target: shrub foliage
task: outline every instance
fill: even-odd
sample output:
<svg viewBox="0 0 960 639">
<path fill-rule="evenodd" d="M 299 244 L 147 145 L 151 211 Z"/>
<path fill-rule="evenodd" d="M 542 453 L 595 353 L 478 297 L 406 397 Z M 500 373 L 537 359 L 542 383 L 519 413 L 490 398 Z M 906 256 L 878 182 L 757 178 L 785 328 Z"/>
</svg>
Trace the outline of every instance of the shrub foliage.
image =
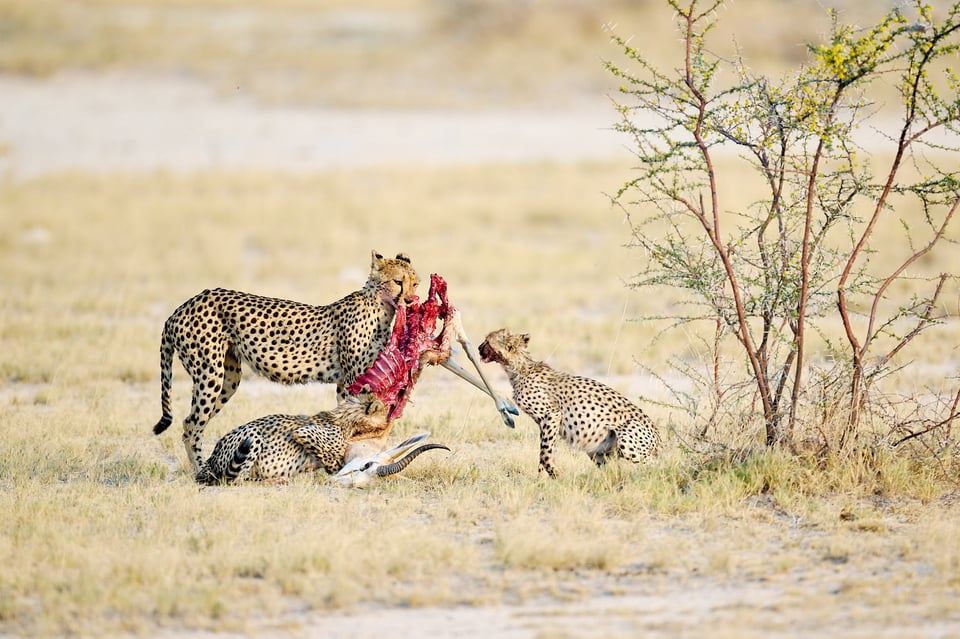
<svg viewBox="0 0 960 639">
<path fill-rule="evenodd" d="M 721 58 L 707 46 L 723 0 L 667 0 L 680 35 L 682 58 L 676 70 L 660 69 L 626 38 L 611 34 L 626 60 L 605 63 L 620 84 L 618 130 L 628 135 L 639 166 L 613 198 L 630 220 L 634 247 L 642 250 L 644 265 L 633 284 L 680 291 L 678 310 L 656 317 L 695 335 L 711 355 L 703 366 L 673 361 L 711 400 L 704 431 L 731 405 L 750 423 L 762 424 L 766 445 L 796 445 L 798 431 L 818 433 L 819 444 L 840 450 L 851 447 L 877 418 L 907 414 L 889 434 L 901 439 L 948 427 L 957 413 L 957 394 L 951 389 L 933 397 L 912 394 L 913 405 L 903 406 L 879 382 L 904 368 L 905 355 L 918 336 L 944 323 L 943 296 L 955 283 L 956 273 L 922 273 L 920 267 L 930 252 L 952 250 L 949 232 L 960 202 L 960 176 L 957 169 L 960 79 L 953 68 L 960 45 L 960 3 L 938 12 L 919 2 L 892 10 L 869 29 L 856 29 L 831 14 L 832 29 L 823 43 L 809 46 L 807 63 L 774 79 L 753 71 L 743 57 Z M 734 208 L 729 202 L 741 187 L 722 169 L 732 163 L 745 167 L 760 195 L 747 207 Z M 878 229 L 893 222 L 898 250 L 888 253 L 889 234 L 881 241 Z"/>
</svg>

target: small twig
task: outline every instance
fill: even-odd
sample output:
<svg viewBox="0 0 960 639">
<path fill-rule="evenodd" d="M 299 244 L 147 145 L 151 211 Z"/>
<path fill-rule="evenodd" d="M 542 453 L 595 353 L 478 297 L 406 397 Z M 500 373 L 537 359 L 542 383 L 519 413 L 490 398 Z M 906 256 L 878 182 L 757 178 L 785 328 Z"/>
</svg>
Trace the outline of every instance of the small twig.
<svg viewBox="0 0 960 639">
<path fill-rule="evenodd" d="M 959 387 L 953 401 L 950 412 L 947 418 L 923 430 L 911 434 L 904 437 L 891 445 L 895 447 L 907 441 L 921 436 L 944 426 L 950 427 L 953 421 L 960 415 L 957 411 L 958 405 L 960 405 L 960 389 Z"/>
</svg>

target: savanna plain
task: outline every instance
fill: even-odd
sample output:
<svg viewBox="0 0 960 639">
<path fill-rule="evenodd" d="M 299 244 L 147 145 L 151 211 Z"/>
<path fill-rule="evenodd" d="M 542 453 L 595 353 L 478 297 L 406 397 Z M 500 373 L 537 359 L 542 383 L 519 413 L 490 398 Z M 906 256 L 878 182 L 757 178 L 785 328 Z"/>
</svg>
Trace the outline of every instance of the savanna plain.
<svg viewBox="0 0 960 639">
<path fill-rule="evenodd" d="M 957 453 L 932 458 L 919 442 L 895 448 L 880 436 L 872 447 L 837 455 L 765 450 L 761 423 L 721 423 L 704 439 L 700 417 L 675 407 L 670 390 L 684 384 L 666 362 L 677 357 L 696 364 L 700 339 L 644 319 L 684 300 L 629 288 L 640 261 L 623 214 L 607 197 L 636 171 L 629 157 L 382 163 L 288 171 L 276 167 L 106 170 L 95 162 L 17 174 L 18 143 L 0 139 L 6 174 L 0 187 L 0 636 L 320 636 L 603 637 L 750 636 L 960 637 L 960 514 Z M 321 474 L 297 477 L 285 485 L 197 486 L 188 468 L 177 425 L 188 412 L 190 381 L 177 363 L 174 372 L 174 427 L 159 437 L 159 339 L 164 320 L 178 304 L 205 288 L 220 286 L 322 305 L 357 289 L 367 277 L 371 250 L 408 253 L 422 280 L 440 273 L 474 343 L 501 326 L 531 334 L 530 352 L 558 368 L 601 379 L 636 401 L 660 425 L 664 454 L 646 466 L 615 462 L 600 468 L 561 445 L 557 480 L 537 474 L 538 431 L 526 415 L 508 430 L 488 398 L 440 368 L 424 372 L 392 438 L 428 431 L 452 450 L 426 453 L 400 475 L 361 491 L 336 485 Z M 665 16 L 628 3 L 317 2 L 285 0 L 268 8 L 211 0 L 181 2 L 102 0 L 63 3 L 0 1 L 0 23 L 9 27 L 0 44 L 2 79 L 57 88 L 66 103 L 90 78 L 123 76 L 125 82 L 188 77 L 227 95 L 239 89 L 255 108 L 420 109 L 460 113 L 577 107 L 611 90 L 599 60 L 609 55 L 603 22 L 640 35 Z M 817 3 L 786 3 L 807 20 L 787 19 L 767 3 L 737 2 L 726 9 L 741 46 L 758 46 L 758 65 L 790 64 L 828 23 Z M 247 371 L 237 393 L 206 429 L 205 451 L 229 429 L 268 413 L 314 413 L 336 403 L 331 386 L 276 386 Z M 911 391 L 956 382 L 959 331 L 955 294 L 940 332 L 911 353 Z M 955 268 L 955 243 L 924 262 L 930 273 Z M 652 47 L 674 45 L 668 20 L 649 37 Z M 492 363 L 485 370 L 501 393 L 510 394 L 506 376 Z M 940 436 L 940 450 L 958 450 L 956 428 Z M 737 164 L 729 157 L 719 165 L 737 183 Z M 868 12 L 872 3 L 848 3 L 847 10 Z M 747 191 L 731 201 L 749 205 Z"/>
</svg>

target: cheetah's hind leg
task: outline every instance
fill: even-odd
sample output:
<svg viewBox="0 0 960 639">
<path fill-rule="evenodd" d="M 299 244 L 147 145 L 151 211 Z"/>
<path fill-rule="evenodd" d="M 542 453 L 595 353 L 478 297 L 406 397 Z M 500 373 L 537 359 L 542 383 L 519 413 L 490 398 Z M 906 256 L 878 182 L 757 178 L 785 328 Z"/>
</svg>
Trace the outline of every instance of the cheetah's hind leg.
<svg viewBox="0 0 960 639">
<path fill-rule="evenodd" d="M 214 358 L 212 364 L 206 368 L 194 363 L 185 366 L 193 381 L 191 412 L 184 421 L 183 442 L 188 459 L 195 473 L 199 471 L 203 462 L 202 447 L 203 432 L 207 423 L 216 416 L 225 402 L 229 399 L 239 382 L 239 376 L 235 373 L 240 368 L 238 363 L 234 366 L 228 379 L 226 366 L 236 361 L 234 357 L 228 357 L 232 347 L 225 342 L 222 346 L 222 359 Z M 229 388 L 225 390 L 225 382 Z"/>
<path fill-rule="evenodd" d="M 227 348 L 224 359 L 224 366 L 223 383 L 219 396 L 217 400 L 215 412 L 219 412 L 223 407 L 235 393 L 240 383 L 242 374 L 242 366 L 235 347 L 231 344 Z"/>
<path fill-rule="evenodd" d="M 603 441 L 593 451 L 588 453 L 590 458 L 598 467 L 602 467 L 606 463 L 610 457 L 619 455 L 619 451 L 616 430 L 610 429 Z"/>
<path fill-rule="evenodd" d="M 617 439 L 616 446 L 618 455 L 631 462 L 639 464 L 649 461 L 658 451 L 660 440 L 656 431 L 649 423 L 638 420 L 631 420 L 617 429 Z"/>
</svg>

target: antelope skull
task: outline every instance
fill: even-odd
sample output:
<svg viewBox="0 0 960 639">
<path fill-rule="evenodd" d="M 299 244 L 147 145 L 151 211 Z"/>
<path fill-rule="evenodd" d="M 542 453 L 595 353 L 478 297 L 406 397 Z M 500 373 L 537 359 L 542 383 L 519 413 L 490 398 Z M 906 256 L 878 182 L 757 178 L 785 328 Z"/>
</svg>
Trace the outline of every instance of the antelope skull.
<svg viewBox="0 0 960 639">
<path fill-rule="evenodd" d="M 431 433 L 422 433 L 406 440 L 395 447 L 370 456 L 357 457 L 349 461 L 334 477 L 339 482 L 343 485 L 363 488 L 369 485 L 377 479 L 399 473 L 418 456 L 427 450 L 436 449 L 451 450 L 442 444 L 431 443 L 421 444 Z"/>
</svg>

